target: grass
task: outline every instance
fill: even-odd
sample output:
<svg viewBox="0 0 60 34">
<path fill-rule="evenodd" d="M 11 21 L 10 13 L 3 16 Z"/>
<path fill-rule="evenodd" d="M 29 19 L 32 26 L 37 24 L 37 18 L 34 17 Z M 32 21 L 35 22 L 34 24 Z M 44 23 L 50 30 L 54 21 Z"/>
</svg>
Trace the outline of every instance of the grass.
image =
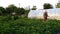
<svg viewBox="0 0 60 34">
<path fill-rule="evenodd" d="M 43 19 L 30 19 L 22 17 L 18 17 L 20 18 L 16 20 L 14 20 L 9 17 L 5 16 L 6 17 L 0 16 L 0 34 L 51 34 L 58 33 L 56 32 L 60 30 L 60 20 L 53 20 L 49 19 L 45 22 L 44 23 Z M 10 18 L 10 19 L 9 20 L 9 18 Z"/>
</svg>

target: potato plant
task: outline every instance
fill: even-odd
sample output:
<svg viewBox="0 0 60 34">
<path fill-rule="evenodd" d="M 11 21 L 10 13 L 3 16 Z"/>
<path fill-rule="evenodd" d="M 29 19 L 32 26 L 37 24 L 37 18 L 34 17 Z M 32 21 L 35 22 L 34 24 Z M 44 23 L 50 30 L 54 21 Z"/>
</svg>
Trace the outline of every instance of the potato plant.
<svg viewBox="0 0 60 34">
<path fill-rule="evenodd" d="M 57 33 L 60 29 L 60 20 L 54 20 L 48 19 L 48 20 L 44 22 L 43 19 L 31 19 L 19 17 L 19 19 L 15 20 L 11 20 L 13 19 L 9 20 L 7 16 L 3 17 L 4 16 L 0 16 L 0 34 L 57 34 Z"/>
</svg>

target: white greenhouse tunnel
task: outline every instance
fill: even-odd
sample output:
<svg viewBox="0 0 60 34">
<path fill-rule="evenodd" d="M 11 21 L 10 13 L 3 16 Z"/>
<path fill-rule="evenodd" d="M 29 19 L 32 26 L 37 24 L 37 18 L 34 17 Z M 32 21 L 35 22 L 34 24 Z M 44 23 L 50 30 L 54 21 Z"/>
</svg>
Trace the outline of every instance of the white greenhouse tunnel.
<svg viewBox="0 0 60 34">
<path fill-rule="evenodd" d="M 41 10 L 30 10 L 30 12 L 28 14 L 28 18 L 43 18 L 43 15 L 45 10 L 43 9 L 39 9 Z M 53 18 L 51 17 L 56 18 L 60 17 L 60 8 L 57 8 L 53 9 L 46 9 L 47 12 L 49 17 L 48 18 L 50 17 Z"/>
</svg>

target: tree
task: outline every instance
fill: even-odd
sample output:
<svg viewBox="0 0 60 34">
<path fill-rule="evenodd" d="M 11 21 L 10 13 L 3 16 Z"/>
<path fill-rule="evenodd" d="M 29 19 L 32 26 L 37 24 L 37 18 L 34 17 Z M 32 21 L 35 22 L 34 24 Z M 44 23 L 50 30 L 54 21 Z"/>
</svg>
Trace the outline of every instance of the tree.
<svg viewBox="0 0 60 34">
<path fill-rule="evenodd" d="M 5 8 L 1 7 L 0 8 L 0 15 L 6 15 L 6 12 Z"/>
<path fill-rule="evenodd" d="M 24 8 L 17 8 L 17 12 L 16 13 L 20 15 L 23 14 L 24 14 L 25 10 Z"/>
<path fill-rule="evenodd" d="M 25 8 L 19 8 L 12 4 L 10 4 L 6 9 L 8 15 L 10 15 L 14 13 L 16 13 L 16 15 L 19 15 L 26 14 L 30 11 L 23 9 Z"/>
<path fill-rule="evenodd" d="M 14 5 L 13 4 L 9 5 L 6 9 L 7 13 L 10 14 L 17 11 L 17 7 Z"/>
<path fill-rule="evenodd" d="M 60 3 L 57 3 L 56 8 L 60 8 Z"/>
<path fill-rule="evenodd" d="M 33 6 L 32 10 L 36 10 L 36 6 Z"/>
<path fill-rule="evenodd" d="M 44 3 L 43 8 L 46 9 L 52 9 L 54 7 L 52 5 L 48 3 Z"/>
</svg>

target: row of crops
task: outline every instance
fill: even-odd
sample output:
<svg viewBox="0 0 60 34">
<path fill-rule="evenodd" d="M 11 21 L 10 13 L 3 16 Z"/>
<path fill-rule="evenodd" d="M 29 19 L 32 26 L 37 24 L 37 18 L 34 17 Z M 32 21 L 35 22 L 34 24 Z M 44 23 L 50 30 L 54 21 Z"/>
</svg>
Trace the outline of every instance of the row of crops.
<svg viewBox="0 0 60 34">
<path fill-rule="evenodd" d="M 5 16 L 0 16 L 0 34 L 55 34 L 60 31 L 60 20 L 54 20 L 48 19 L 47 21 L 43 21 L 43 19 L 30 19 L 19 17 L 19 19 L 15 20 L 14 21 L 12 17 L 12 20 L 11 17 Z"/>
</svg>

